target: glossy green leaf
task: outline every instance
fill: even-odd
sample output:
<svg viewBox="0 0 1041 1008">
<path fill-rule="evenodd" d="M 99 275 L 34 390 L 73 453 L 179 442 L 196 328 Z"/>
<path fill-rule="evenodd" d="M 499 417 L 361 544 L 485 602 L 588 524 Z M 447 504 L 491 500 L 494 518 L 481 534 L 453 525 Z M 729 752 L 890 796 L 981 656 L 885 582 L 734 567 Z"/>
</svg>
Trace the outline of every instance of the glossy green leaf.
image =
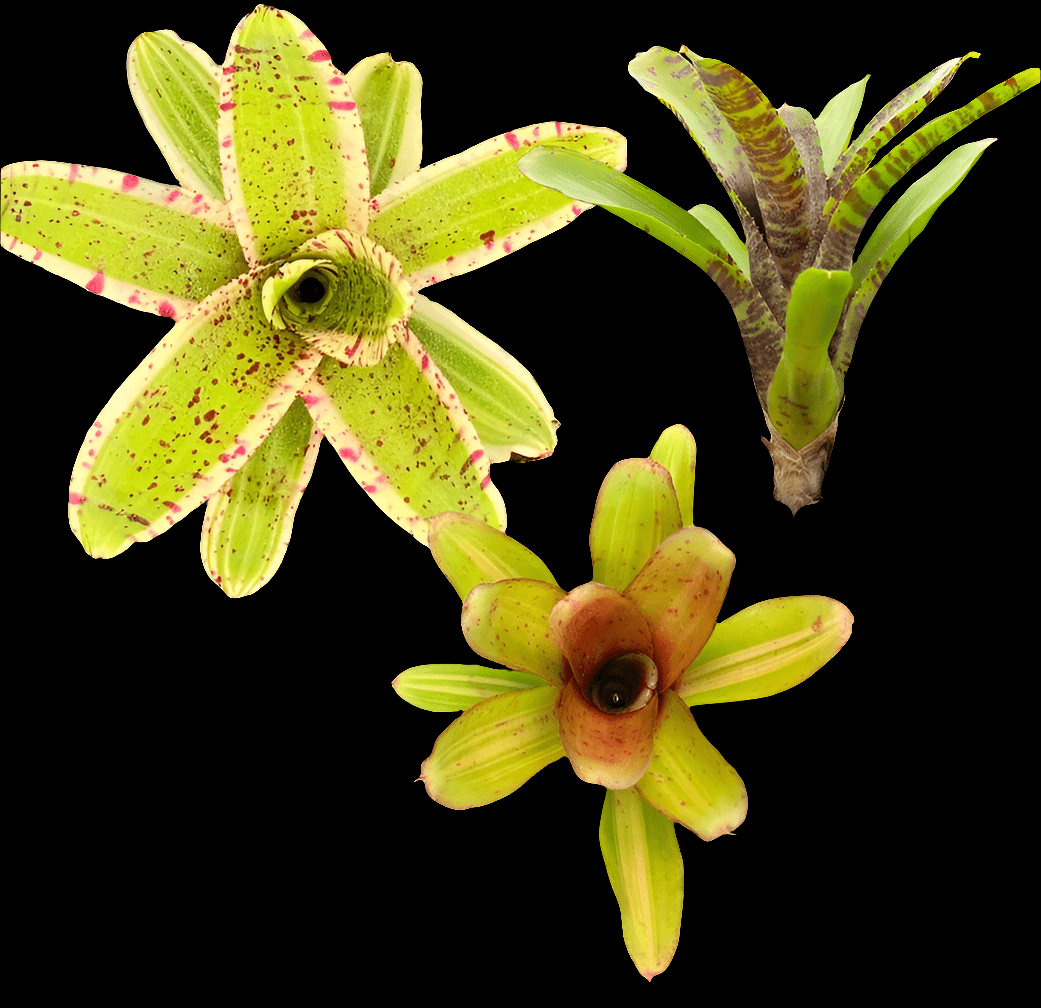
<svg viewBox="0 0 1041 1008">
<path fill-rule="evenodd" d="M 613 131 L 557 122 L 547 122 L 494 137 L 460 154 L 424 168 L 372 201 L 373 218 L 368 232 L 381 244 L 394 252 L 416 290 L 452 276 L 460 275 L 494 260 L 565 225 L 587 207 L 530 181 L 517 171 L 517 163 L 529 149 L 545 145 L 578 150 L 614 167 L 625 166 L 625 138 Z"/>
<path fill-rule="evenodd" d="M 449 310 L 421 295 L 415 295 L 415 304 L 409 325 L 458 395 L 491 462 L 545 458 L 555 450 L 557 421 L 549 404 L 532 375 L 516 359 Z"/>
<path fill-rule="evenodd" d="M 464 409 L 435 365 L 409 330 L 405 330 L 380 363 L 372 367 L 345 366 L 327 357 L 302 391 L 309 412 L 356 480 L 385 513 L 425 544 L 428 519 L 444 511 L 456 511 L 475 516 L 499 529 L 505 525 L 505 511 L 500 494 L 491 482 L 489 463 Z"/>
<path fill-rule="evenodd" d="M 184 187 L 220 202 L 224 200 L 223 180 L 221 175 L 217 132 L 220 68 L 195 44 L 183 41 L 175 32 L 164 30 L 139 34 L 129 50 L 127 68 L 129 85 L 133 99 L 149 132 L 161 150 L 174 176 Z"/>
<path fill-rule="evenodd" d="M 448 712 L 465 710 L 486 699 L 506 693 L 543 686 L 545 681 L 526 673 L 508 669 L 496 669 L 473 665 L 447 664 L 434 664 L 414 667 L 403 672 L 393 680 L 392 686 L 401 698 L 416 707 L 433 712 Z"/>
<path fill-rule="evenodd" d="M 463 600 L 477 584 L 517 578 L 527 578 L 556 585 L 556 581 L 547 566 L 529 549 L 498 530 L 468 515 L 449 512 L 431 518 L 429 529 L 429 544 L 433 558 Z"/>
<path fill-rule="evenodd" d="M 554 605 L 567 594 L 556 585 L 532 579 L 512 579 L 476 585 L 465 599 L 462 615 L 463 634 L 471 648 L 483 657 L 518 671 L 527 672 L 557 686 L 562 683 L 563 659 L 550 634 L 549 618 Z"/>
<path fill-rule="evenodd" d="M 135 541 L 149 540 L 162 533 L 221 487 L 244 464 L 290 406 L 292 399 L 321 359 L 320 354 L 286 338 L 267 324 L 252 285 L 254 277 L 237 280 L 208 296 L 169 333 L 114 394 L 93 425 L 77 457 L 70 486 L 70 524 L 88 553 L 99 558 L 115 556 Z"/>
<path fill-rule="evenodd" d="M 540 148 L 527 153 L 517 165 L 525 176 L 542 185 L 551 187 L 573 198 L 601 206 L 673 248 L 707 271 L 721 260 L 736 269 L 721 241 L 696 217 L 624 173 L 580 153 L 556 148 Z"/>
<path fill-rule="evenodd" d="M 922 231 L 936 210 L 958 187 L 984 151 L 995 139 L 989 138 L 955 149 L 927 174 L 910 185 L 894 204 L 872 232 L 852 269 L 853 285 L 859 289 L 882 258 L 892 264 Z"/>
<path fill-rule="evenodd" d="M 366 143 L 366 154 L 371 180 L 370 186 L 372 195 L 379 195 L 392 183 L 406 178 L 420 169 L 422 149 L 421 94 L 422 80 L 418 70 L 412 63 L 394 61 L 388 52 L 365 58 L 347 73 L 347 82 L 356 103 Z"/>
<path fill-rule="evenodd" d="M 762 698 L 781 692 L 805 680 L 836 654 L 851 634 L 853 615 L 840 603 L 822 596 L 803 596 L 768 600 L 749 607 L 718 624 L 709 640 L 696 659 L 675 684 L 674 691 L 689 706 Z"/>
<path fill-rule="evenodd" d="M 619 905 L 626 948 L 641 974 L 649 980 L 667 968 L 678 945 L 682 913 L 684 882 L 683 864 L 673 822 L 643 801 L 634 788 L 606 791 L 599 832 L 600 844 L 610 882 Z"/>
<path fill-rule="evenodd" d="M 554 713 L 559 687 L 549 685 L 494 696 L 468 709 L 439 736 L 430 757 L 422 764 L 421 777 L 431 798 L 450 808 L 463 809 L 486 805 L 510 794 L 550 763 L 565 756 L 559 741 Z"/>
<path fill-rule="evenodd" d="M 626 459 L 612 467 L 602 485 L 598 495 L 591 525 L 589 539 L 594 581 L 620 591 L 624 590 L 664 540 L 683 525 L 681 511 L 669 472 L 660 463 L 647 459 Z"/>
<path fill-rule="evenodd" d="M 98 294 L 139 309 L 177 319 L 183 318 L 192 305 L 248 270 L 226 209 L 202 196 L 115 171 L 61 163 L 37 161 L 10 165 L 2 170 L 2 245 L 17 255 Z"/>
<path fill-rule="evenodd" d="M 202 532 L 202 559 L 209 576 L 230 597 L 244 597 L 256 591 L 270 580 L 282 562 L 289 544 L 296 512 L 311 475 L 322 438 L 320 432 L 313 431 L 311 421 L 301 398 L 295 397 L 286 413 L 249 459 L 219 491 L 208 498 Z"/>
<path fill-rule="evenodd" d="M 703 735 L 690 712 L 673 690 L 663 693 L 654 744 L 654 753 L 649 769 L 636 785 L 637 793 L 649 804 L 667 817 L 689 829 L 707 841 L 732 832 L 743 822 L 747 809 L 747 798 L 742 779 Z"/>
<path fill-rule="evenodd" d="M 706 204 L 698 204 L 688 211 L 703 227 L 707 229 L 722 248 L 731 258 L 745 277 L 750 276 L 749 252 L 745 243 L 724 215 L 713 206 Z"/>
<path fill-rule="evenodd" d="M 689 430 L 684 426 L 677 424 L 665 430 L 652 449 L 650 459 L 665 467 L 669 471 L 679 506 L 682 526 L 693 525 L 693 499 L 697 450 L 695 441 Z"/>
<path fill-rule="evenodd" d="M 840 157 L 845 151 L 850 141 L 852 130 L 861 107 L 866 86 L 869 76 L 865 76 L 842 91 L 829 101 L 815 121 L 820 139 L 822 165 L 825 175 L 830 177 Z"/>
<path fill-rule="evenodd" d="M 241 244 L 251 264 L 282 259 L 311 236 L 338 228 L 364 235 L 368 221 L 369 180 L 361 122 L 349 87 L 316 37 L 297 17 L 274 8 L 261 6 L 239 23 L 232 37 L 222 75 L 218 129 L 225 189 Z"/>
</svg>

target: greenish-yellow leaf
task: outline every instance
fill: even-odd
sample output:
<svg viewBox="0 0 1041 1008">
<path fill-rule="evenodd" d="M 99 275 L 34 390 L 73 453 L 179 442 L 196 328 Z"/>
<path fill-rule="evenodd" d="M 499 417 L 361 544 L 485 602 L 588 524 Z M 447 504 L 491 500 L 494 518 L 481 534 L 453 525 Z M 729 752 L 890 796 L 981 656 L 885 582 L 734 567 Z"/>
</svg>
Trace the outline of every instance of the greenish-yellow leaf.
<svg viewBox="0 0 1041 1008">
<path fill-rule="evenodd" d="M 608 875 L 619 906 L 625 945 L 639 972 L 649 980 L 666 969 L 674 954 L 679 940 L 684 888 L 683 864 L 673 822 L 643 801 L 634 788 L 607 790 L 600 822 L 600 845 Z"/>
</svg>

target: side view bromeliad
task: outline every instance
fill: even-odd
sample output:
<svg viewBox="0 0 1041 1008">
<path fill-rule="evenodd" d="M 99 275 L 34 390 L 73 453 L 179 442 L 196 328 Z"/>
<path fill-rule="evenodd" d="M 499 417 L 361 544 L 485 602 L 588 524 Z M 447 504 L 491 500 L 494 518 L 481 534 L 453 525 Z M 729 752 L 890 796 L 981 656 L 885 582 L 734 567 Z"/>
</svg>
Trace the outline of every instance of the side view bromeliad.
<svg viewBox="0 0 1041 1008">
<path fill-rule="evenodd" d="M 588 207 L 523 178 L 515 164 L 526 150 L 542 145 L 576 149 L 615 168 L 624 168 L 625 140 L 613 131 L 551 121 L 506 133 L 421 170 L 420 75 L 413 65 L 375 54 L 342 74 L 315 35 L 290 13 L 260 5 L 235 28 L 223 67 L 169 30 L 138 36 L 128 54 L 128 77 L 136 105 L 180 185 L 170 187 L 115 170 L 28 160 L 2 170 L 2 246 L 96 294 L 176 321 L 169 333 L 114 394 L 93 424 L 75 463 L 69 497 L 71 527 L 90 555 L 105 558 L 159 535 L 207 500 L 201 550 L 208 574 L 230 596 L 250 595 L 272 576 L 286 552 L 295 512 L 324 437 L 379 508 L 425 543 L 428 517 L 446 510 L 465 512 L 502 528 L 506 511 L 489 475 L 490 462 L 550 455 L 557 424 L 536 382 L 519 363 L 457 316 L 418 293 L 422 288 L 487 264 L 559 228 Z"/>
<path fill-rule="evenodd" d="M 656 237 L 702 268 L 726 295 L 735 314 L 751 366 L 755 387 L 771 436 L 767 446 L 774 462 L 775 496 L 795 511 L 817 500 L 834 443 L 846 375 L 862 322 L 883 280 L 941 203 L 957 188 L 993 138 L 961 146 L 905 191 L 876 227 L 854 262 L 855 247 L 874 208 L 916 163 L 946 139 L 1040 80 L 1038 68 L 1028 69 L 996 85 L 966 105 L 924 125 L 874 164 L 882 146 L 898 134 L 939 94 L 973 52 L 942 64 L 896 96 L 850 141 L 868 78 L 855 82 L 831 100 L 816 119 L 803 107 L 774 107 L 749 78 L 729 64 L 696 55 L 684 46 L 679 53 L 655 46 L 629 63 L 629 74 L 678 116 L 727 190 L 745 235 L 743 242 L 720 211 L 703 204 L 686 211 L 640 183 L 604 165 L 568 152 L 534 151 L 522 157 L 519 169 L 531 178 L 583 201 L 596 203 Z"/>
</svg>

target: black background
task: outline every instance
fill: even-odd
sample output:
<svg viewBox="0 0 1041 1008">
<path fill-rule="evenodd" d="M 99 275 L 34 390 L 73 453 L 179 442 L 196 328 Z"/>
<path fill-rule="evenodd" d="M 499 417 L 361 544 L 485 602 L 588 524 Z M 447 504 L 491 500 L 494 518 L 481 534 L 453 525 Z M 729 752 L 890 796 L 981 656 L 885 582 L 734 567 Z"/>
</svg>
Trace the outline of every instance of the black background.
<svg viewBox="0 0 1041 1008">
<path fill-rule="evenodd" d="M 9 498 L 25 533 L 14 540 L 19 648 L 15 775 L 25 790 L 17 878 L 25 884 L 24 950 L 45 960 L 38 981 L 124 995 L 193 989 L 204 977 L 218 995 L 270 983 L 287 1004 L 331 1004 L 373 977 L 389 997 L 404 984 L 492 996 L 552 981 L 561 993 L 608 981 L 619 995 L 648 988 L 629 963 L 596 840 L 603 791 L 580 782 L 562 760 L 499 803 L 460 814 L 433 803 L 414 780 L 437 735 L 453 718 L 410 708 L 388 686 L 398 671 L 420 663 L 476 661 L 459 632 L 459 601 L 425 550 L 371 505 L 326 445 L 299 512 L 289 554 L 272 583 L 250 598 L 229 601 L 206 577 L 197 554 L 202 508 L 158 539 L 105 562 L 89 560 L 68 531 L 62 501 L 68 470 L 91 420 L 170 323 L 121 307 L 9 257 L 2 265 L 14 327 L 16 481 Z M 951 926 L 958 900 L 947 884 L 952 856 L 971 864 L 967 838 L 1006 822 L 988 754 L 974 750 L 963 700 L 986 665 L 972 656 L 994 602 L 993 558 L 1017 530 L 999 503 L 1023 492 L 1007 445 L 1009 412 L 1024 382 L 1007 353 L 1023 332 L 1024 291 L 1006 283 L 1036 251 L 1016 220 L 1031 174 L 1036 93 L 989 114 L 926 160 L 914 179 L 962 142 L 999 137 L 888 278 L 862 330 L 822 502 L 795 515 L 773 500 L 764 426 L 731 310 L 710 280 L 676 253 L 600 210 L 499 262 L 425 291 L 517 356 L 536 376 L 562 424 L 557 454 L 543 462 L 492 469 L 509 511 L 509 533 L 541 555 L 567 589 L 590 579 L 587 530 L 600 480 L 618 459 L 646 455 L 664 427 L 683 422 L 699 442 L 694 518 L 734 550 L 739 560 L 721 619 L 763 598 L 820 592 L 845 602 L 857 621 L 848 646 L 808 683 L 771 699 L 697 709 L 699 725 L 746 781 L 751 809 L 737 835 L 706 844 L 680 828 L 687 875 L 684 928 L 674 965 L 651 986 L 690 995 L 756 983 L 828 998 L 819 961 L 864 985 L 882 985 L 894 965 L 917 957 L 916 986 L 945 965 L 947 952 L 915 953 L 919 929 Z M 636 50 L 681 45 L 735 63 L 772 99 L 819 111 L 833 94 L 871 72 L 860 126 L 898 91 L 944 60 L 979 49 L 920 122 L 956 107 L 1034 61 L 1013 26 L 940 30 L 923 21 L 890 33 L 843 14 L 803 25 L 741 14 L 621 19 L 564 4 L 547 9 L 443 9 L 427 16 L 295 7 L 343 69 L 377 51 L 416 63 L 424 78 L 424 165 L 508 130 L 551 119 L 613 127 L 629 137 L 629 174 L 684 206 L 705 202 L 730 210 L 723 190 L 683 129 L 625 70 Z M 125 50 L 139 31 L 170 27 L 220 61 L 244 5 L 186 3 L 160 12 L 109 4 L 103 15 L 7 13 L 5 162 L 36 158 L 91 164 L 174 182 L 138 117 L 125 83 Z"/>
</svg>

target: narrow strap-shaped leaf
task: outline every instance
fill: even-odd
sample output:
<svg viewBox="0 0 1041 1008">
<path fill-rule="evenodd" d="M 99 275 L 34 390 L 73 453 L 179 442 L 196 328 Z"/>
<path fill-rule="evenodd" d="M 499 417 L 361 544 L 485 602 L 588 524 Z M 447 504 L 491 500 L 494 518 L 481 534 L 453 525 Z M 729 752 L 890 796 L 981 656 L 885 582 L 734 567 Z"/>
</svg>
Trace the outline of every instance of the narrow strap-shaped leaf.
<svg viewBox="0 0 1041 1008">
<path fill-rule="evenodd" d="M 534 378 L 520 362 L 448 309 L 420 295 L 416 295 L 409 325 L 458 395 L 491 462 L 545 458 L 552 453 L 557 444 L 556 430 L 559 425 L 548 402 Z"/>
<path fill-rule="evenodd" d="M 849 269 L 855 246 L 870 214 L 888 192 L 915 164 L 943 142 L 981 117 L 1039 82 L 1040 76 L 1037 67 L 1024 71 L 995 86 L 961 108 L 933 120 L 903 141 L 876 165 L 861 176 L 831 214 L 827 235 L 820 251 L 819 261 L 824 269 Z"/>
<path fill-rule="evenodd" d="M 669 471 L 662 465 L 648 458 L 632 458 L 615 464 L 605 478 L 598 494 L 590 529 L 589 539 L 594 581 L 620 591 L 625 589 L 665 539 L 683 526 L 680 507 Z"/>
<path fill-rule="evenodd" d="M 941 163 L 907 189 L 894 204 L 873 232 L 853 267 L 855 292 L 846 311 L 839 336 L 832 342 L 831 355 L 841 385 L 842 377 L 849 366 L 863 320 L 881 284 L 898 259 L 925 227 L 938 207 L 956 190 L 987 147 L 995 141 L 991 138 L 961 146 L 946 156 Z"/>
<path fill-rule="evenodd" d="M 777 262 L 783 282 L 790 286 L 809 241 L 811 223 L 807 203 L 807 181 L 796 145 L 783 119 L 769 101 L 750 79 L 730 65 L 721 61 L 703 58 L 692 53 L 691 58 L 709 95 L 729 124 L 744 150 L 755 186 L 762 218 L 762 230 L 768 246 Z"/>
<path fill-rule="evenodd" d="M 366 154 L 369 167 L 371 195 L 379 195 L 390 183 L 402 180 L 420 169 L 422 150 L 421 96 L 422 80 L 417 68 L 409 62 L 395 62 L 388 52 L 366 58 L 354 66 L 347 74 L 347 82 L 358 108 L 366 144 Z"/>
<path fill-rule="evenodd" d="M 520 161 L 518 167 L 525 176 L 542 185 L 551 187 L 571 197 L 606 209 L 673 248 L 708 272 L 710 265 L 719 260 L 737 268 L 722 243 L 698 218 L 628 175 L 581 153 L 553 148 L 539 148 L 528 153 Z"/>
<path fill-rule="evenodd" d="M 477 584 L 517 578 L 533 579 L 556 585 L 556 580 L 544 562 L 525 546 L 500 531 L 473 517 L 455 512 L 447 512 L 430 519 L 429 544 L 434 559 L 463 601 Z"/>
<path fill-rule="evenodd" d="M 247 270 L 226 208 L 198 194 L 106 169 L 37 160 L 6 166 L 2 175 L 2 244 L 9 251 L 93 292 L 138 309 L 180 320 L 191 306 Z"/>
<path fill-rule="evenodd" d="M 420 709 L 436 712 L 448 712 L 465 710 L 491 697 L 546 685 L 538 677 L 519 671 L 458 664 L 430 664 L 407 669 L 395 678 L 391 685 L 400 697 Z"/>
<path fill-rule="evenodd" d="M 643 801 L 634 788 L 606 790 L 599 831 L 600 846 L 611 885 L 619 905 L 623 935 L 627 950 L 640 973 L 649 980 L 665 970 L 671 961 L 679 940 L 684 888 L 683 864 L 673 822 Z"/>
<path fill-rule="evenodd" d="M 882 109 L 875 116 L 841 155 L 830 176 L 831 192 L 828 209 L 844 197 L 850 188 L 862 174 L 874 158 L 876 151 L 909 124 L 946 86 L 965 60 L 980 56 L 975 52 L 971 52 L 962 57 L 945 62 L 902 91 Z"/>
<path fill-rule="evenodd" d="M 842 91 L 829 101 L 815 121 L 820 139 L 822 162 L 822 168 L 826 178 L 830 178 L 838 160 L 849 144 L 854 124 L 861 107 L 864 93 L 869 76 L 865 76 Z"/>
<path fill-rule="evenodd" d="M 515 791 L 544 767 L 565 755 L 559 739 L 554 711 L 559 690 L 556 686 L 547 686 L 515 691 L 490 698 L 470 708 L 452 722 L 438 738 L 430 757 L 422 764 L 421 777 L 431 798 L 448 808 L 463 809 L 487 805 Z"/>
<path fill-rule="evenodd" d="M 224 197 L 217 136 L 217 127 L 220 69 L 199 46 L 183 41 L 175 32 L 163 30 L 140 34 L 130 47 L 127 63 L 128 80 L 132 96 L 146 127 L 162 152 L 174 176 L 182 186 L 223 203 Z"/>
<path fill-rule="evenodd" d="M 762 220 L 755 188 L 747 157 L 733 130 L 706 91 L 699 75 L 688 55 L 686 47 L 679 53 L 660 47 L 654 47 L 646 52 L 640 53 L 629 63 L 628 70 L 644 89 L 670 108 L 690 134 L 732 199 L 760 225 Z"/>
<path fill-rule="evenodd" d="M 327 357 L 302 392 L 309 411 L 352 475 L 379 508 L 426 544 L 428 518 L 447 510 L 471 514 L 499 529 L 505 526 L 505 511 L 500 494 L 491 481 L 488 459 L 456 394 L 414 335 L 407 331 L 401 343 L 393 344 L 381 362 L 373 367 L 347 366 Z"/>
<path fill-rule="evenodd" d="M 788 689 L 807 679 L 837 653 L 852 633 L 853 616 L 843 604 L 822 596 L 803 596 L 773 599 L 755 604 L 717 624 L 709 641 L 673 687 L 676 693 L 688 706 L 723 703 L 770 696 Z"/>
<path fill-rule="evenodd" d="M 625 167 L 625 138 L 613 131 L 560 122 L 547 122 L 494 137 L 460 154 L 424 168 L 373 199 L 369 234 L 397 257 L 414 290 L 472 270 L 557 230 L 589 207 L 526 179 L 517 169 L 518 160 L 533 147 L 545 145 L 578 150 L 613 167 Z"/>
<path fill-rule="evenodd" d="M 688 211 L 701 225 L 709 231 L 722 248 L 726 251 L 745 277 L 750 276 L 748 247 L 730 223 L 719 210 L 709 204 L 697 204 Z"/>
<path fill-rule="evenodd" d="M 311 420 L 300 398 L 296 396 L 286 413 L 249 459 L 218 492 L 208 498 L 202 531 L 201 550 L 203 562 L 209 576 L 229 597 L 238 598 L 251 594 L 266 584 L 278 569 L 287 551 L 298 506 L 311 476 L 322 437 L 321 432 L 313 430 Z"/>
<path fill-rule="evenodd" d="M 293 14 L 260 5 L 239 23 L 232 37 L 223 69 L 218 126 L 224 187 L 243 249 L 252 265 L 282 259 L 311 236 L 340 227 L 364 235 L 368 216 L 369 182 L 361 124 L 351 90 L 317 38 Z"/>
<path fill-rule="evenodd" d="M 185 516 L 208 496 L 217 492 L 246 461 L 287 410 L 293 398 L 320 360 L 319 354 L 269 326 L 252 288 L 258 277 L 239 278 L 207 297 L 179 322 L 111 397 L 88 433 L 74 466 L 70 490 L 70 522 L 86 551 L 97 558 L 118 555 L 133 542 L 154 538 Z"/>
<path fill-rule="evenodd" d="M 747 796 L 741 778 L 702 733 L 686 705 L 673 690 L 667 690 L 661 696 L 659 716 L 655 733 L 654 752 L 649 768 L 635 787 L 641 798 L 666 816 L 708 841 L 734 831 L 744 820 L 747 810 Z"/>
</svg>

